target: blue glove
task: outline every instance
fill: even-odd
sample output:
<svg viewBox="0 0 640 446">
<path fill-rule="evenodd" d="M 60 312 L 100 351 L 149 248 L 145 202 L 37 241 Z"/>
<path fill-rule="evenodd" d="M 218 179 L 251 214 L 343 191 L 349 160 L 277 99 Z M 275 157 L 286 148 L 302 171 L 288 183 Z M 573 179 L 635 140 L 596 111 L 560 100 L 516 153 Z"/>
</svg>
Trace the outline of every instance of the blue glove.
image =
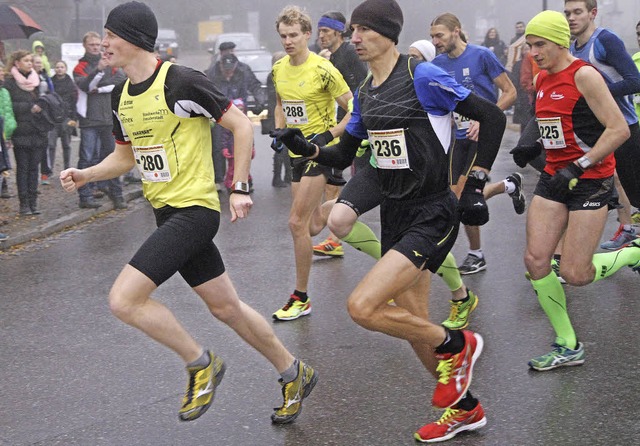
<svg viewBox="0 0 640 446">
<path fill-rule="evenodd" d="M 578 178 L 585 172 L 582 168 L 574 163 L 570 163 L 567 167 L 560 169 L 553 175 L 549 181 L 549 187 L 558 194 L 558 198 L 563 199 L 571 192 L 578 183 Z"/>
<path fill-rule="evenodd" d="M 283 129 L 277 129 L 270 132 L 269 135 L 273 138 L 283 143 L 292 153 L 306 157 L 313 156 L 316 152 L 316 145 L 308 141 L 303 134 L 298 128 L 287 128 Z"/>
<path fill-rule="evenodd" d="M 466 225 L 478 226 L 483 225 L 489 221 L 489 211 L 483 194 L 483 190 L 486 182 L 484 181 L 469 177 L 466 182 L 459 201 L 458 208 L 460 222 Z"/>
</svg>

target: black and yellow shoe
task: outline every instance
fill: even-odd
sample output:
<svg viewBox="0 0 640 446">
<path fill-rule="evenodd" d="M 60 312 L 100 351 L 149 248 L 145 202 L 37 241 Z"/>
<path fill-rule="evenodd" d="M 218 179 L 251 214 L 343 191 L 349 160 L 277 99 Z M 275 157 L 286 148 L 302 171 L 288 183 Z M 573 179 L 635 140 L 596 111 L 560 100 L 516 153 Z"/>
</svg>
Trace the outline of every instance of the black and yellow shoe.
<svg viewBox="0 0 640 446">
<path fill-rule="evenodd" d="M 210 364 L 203 369 L 193 369 L 187 368 L 189 375 L 189 380 L 181 409 L 179 411 L 179 419 L 182 421 L 191 421 L 197 419 L 207 411 L 213 401 L 215 394 L 215 390 L 220 383 L 224 375 L 226 368 L 225 364 L 221 359 L 214 356 L 211 352 L 207 352 L 210 358 Z"/>
<path fill-rule="evenodd" d="M 275 408 L 275 412 L 270 416 L 274 424 L 286 424 L 292 422 L 298 417 L 302 410 L 302 401 L 310 394 L 317 382 L 318 378 L 318 374 L 309 366 L 299 360 L 298 375 L 294 381 L 287 383 L 283 383 L 281 379 L 279 381 L 282 386 L 282 392 L 284 400 L 281 407 Z"/>
</svg>

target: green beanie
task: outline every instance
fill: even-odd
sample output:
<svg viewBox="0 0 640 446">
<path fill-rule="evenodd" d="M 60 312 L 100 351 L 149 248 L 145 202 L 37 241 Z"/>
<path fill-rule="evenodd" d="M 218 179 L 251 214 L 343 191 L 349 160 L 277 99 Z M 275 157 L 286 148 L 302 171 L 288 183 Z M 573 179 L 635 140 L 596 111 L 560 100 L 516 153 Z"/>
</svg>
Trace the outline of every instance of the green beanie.
<svg viewBox="0 0 640 446">
<path fill-rule="evenodd" d="M 569 48 L 571 35 L 569 25 L 564 15 L 558 11 L 545 10 L 532 18 L 526 26 L 525 36 L 532 35 L 538 36 L 553 42 L 565 48 Z"/>
</svg>

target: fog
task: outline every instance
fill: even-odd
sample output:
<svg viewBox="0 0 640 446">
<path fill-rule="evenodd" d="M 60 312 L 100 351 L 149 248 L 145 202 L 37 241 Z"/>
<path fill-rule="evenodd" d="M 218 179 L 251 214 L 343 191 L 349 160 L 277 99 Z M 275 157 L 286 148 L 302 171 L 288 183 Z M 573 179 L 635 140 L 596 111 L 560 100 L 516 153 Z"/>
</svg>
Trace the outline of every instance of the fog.
<svg viewBox="0 0 640 446">
<path fill-rule="evenodd" d="M 157 11 L 161 24 L 166 27 L 173 27 L 179 30 L 185 47 L 206 45 L 198 41 L 197 29 L 198 21 L 219 20 L 225 32 L 236 31 L 250 31 L 257 35 L 262 44 L 273 52 L 281 48 L 275 29 L 274 22 L 277 14 L 285 5 L 293 3 L 303 7 L 309 12 L 315 25 L 320 15 L 329 10 L 339 10 L 348 17 L 360 0 L 299 1 L 295 2 L 272 0 L 201 1 L 197 0 L 178 2 L 163 0 L 148 0 L 149 4 Z M 496 27 L 502 40 L 509 43 L 514 34 L 515 22 L 521 20 L 526 22 L 546 5 L 547 9 L 562 11 L 564 0 L 399 0 L 404 13 L 405 23 L 400 38 L 399 47 L 403 52 L 413 40 L 428 38 L 429 24 L 435 16 L 444 12 L 452 12 L 460 18 L 471 43 L 481 43 L 489 27 Z M 635 25 L 640 19 L 640 0 L 600 0 L 597 23 L 609 28 L 623 38 L 630 52 L 638 51 L 638 46 L 635 37 Z"/>
</svg>

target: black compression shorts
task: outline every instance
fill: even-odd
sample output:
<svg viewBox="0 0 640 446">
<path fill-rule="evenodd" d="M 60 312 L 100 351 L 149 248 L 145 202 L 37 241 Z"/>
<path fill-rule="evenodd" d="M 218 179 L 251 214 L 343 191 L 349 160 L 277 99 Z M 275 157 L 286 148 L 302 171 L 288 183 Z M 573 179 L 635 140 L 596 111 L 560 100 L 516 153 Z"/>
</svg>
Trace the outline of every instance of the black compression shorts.
<svg viewBox="0 0 640 446">
<path fill-rule="evenodd" d="M 347 183 L 341 191 L 337 201 L 350 207 L 359 216 L 378 206 L 382 201 L 382 196 L 378 179 L 378 174 L 373 166 L 367 161 L 366 165 L 364 164 L 358 169 L 356 173 Z"/>
<path fill-rule="evenodd" d="M 147 276 L 158 286 L 170 278 L 175 272 L 179 272 L 185 280 L 191 287 L 195 287 L 219 276 L 226 271 L 220 254 L 213 241 L 219 227 L 220 219 L 220 213 L 208 208 L 197 206 L 185 208 L 175 208 L 166 206 L 160 209 L 154 209 L 156 220 L 157 228 L 138 250 L 129 263 L 133 267 Z"/>
</svg>

